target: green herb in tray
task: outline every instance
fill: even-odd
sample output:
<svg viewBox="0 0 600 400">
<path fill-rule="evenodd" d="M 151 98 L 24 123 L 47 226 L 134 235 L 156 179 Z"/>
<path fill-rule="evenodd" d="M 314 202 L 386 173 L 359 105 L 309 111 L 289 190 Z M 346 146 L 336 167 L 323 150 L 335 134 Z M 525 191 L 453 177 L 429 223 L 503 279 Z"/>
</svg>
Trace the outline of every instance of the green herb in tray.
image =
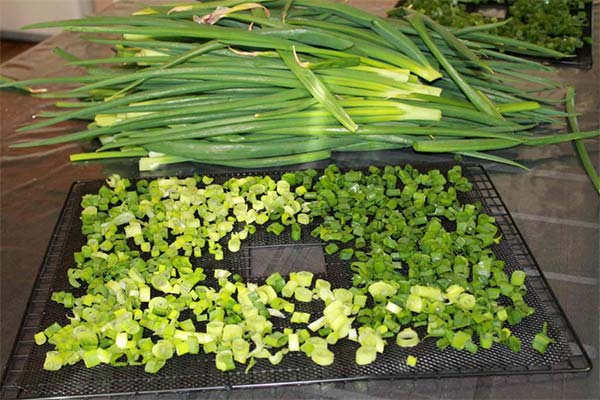
<svg viewBox="0 0 600 400">
<path fill-rule="evenodd" d="M 584 45 L 583 31 L 586 26 L 591 23 L 587 18 L 584 8 L 592 0 L 547 0 L 543 1 L 517 0 L 482 0 L 478 1 L 460 0 L 407 0 L 401 5 L 412 7 L 430 16 L 443 25 L 458 28 L 465 28 L 497 23 L 502 21 L 495 17 L 488 17 L 475 11 L 471 12 L 467 9 L 468 4 L 486 5 L 507 4 L 507 20 L 488 31 L 490 33 L 534 43 L 544 47 L 569 54 L 573 54 Z M 397 12 L 392 10 L 389 15 L 393 15 Z"/>
<path fill-rule="evenodd" d="M 511 22 L 499 29 L 499 34 L 543 45 L 548 48 L 571 54 L 584 45 L 583 33 L 585 26 L 591 23 L 587 18 L 583 7 L 592 0 L 558 0 L 532 1 L 516 0 L 509 8 Z"/>
<path fill-rule="evenodd" d="M 535 311 L 523 300 L 527 290 L 523 270 L 506 271 L 504 261 L 497 259 L 491 247 L 501 240 L 494 218 L 484 213 L 480 204 L 460 204 L 458 194 L 472 189 L 458 165 L 443 174 L 438 169 L 422 173 L 410 166 L 342 172 L 333 164 L 319 174 L 314 170 L 290 172 L 277 181 L 268 176 L 246 176 L 215 184 L 210 177 L 162 178 L 132 182 L 113 175 L 97 193 L 83 196 L 81 218 L 85 243 L 74 256 L 74 266 L 68 270 L 68 279 L 78 294 L 67 291 L 52 293 L 52 300 L 67 308 L 68 324 L 54 323 L 35 335 L 35 343 L 47 347 L 44 369 L 55 370 L 83 361 L 87 368 L 106 363 L 116 367 L 142 365 L 147 373 L 157 373 L 172 357 L 201 354 L 213 358 L 217 369 L 225 372 L 244 364 L 247 372 L 261 358 L 277 366 L 288 352 L 301 352 L 316 364 L 326 367 L 334 362 L 337 341 L 356 341 L 356 364 L 363 365 L 374 363 L 387 346 L 418 349 L 423 341 L 434 341 L 440 350 L 476 352 L 503 345 L 514 351 L 521 351 L 521 340 L 510 329 Z M 246 282 L 226 268 L 227 262 L 259 228 L 278 235 L 301 230 L 307 226 L 324 244 L 329 258 L 343 260 L 354 276 L 345 287 L 335 287 L 323 277 L 303 270 L 284 276 L 277 272 L 262 280 Z M 543 353 L 552 341 L 546 329 L 534 339 L 533 347 Z M 206 250 L 215 261 L 207 265 L 198 265 L 198 260 Z M 409 354 L 406 363 L 417 368 L 416 359 Z M 301 311 L 306 304 L 317 305 L 312 312 Z"/>
<path fill-rule="evenodd" d="M 449 0 L 406 0 L 398 4 L 404 7 L 410 7 L 429 16 L 436 21 L 443 25 L 458 28 L 464 28 L 498 22 L 497 18 L 491 17 L 486 17 L 479 13 L 467 11 L 467 4 L 476 2 Z M 401 10 L 388 10 L 388 14 L 393 17 L 402 14 Z"/>
</svg>

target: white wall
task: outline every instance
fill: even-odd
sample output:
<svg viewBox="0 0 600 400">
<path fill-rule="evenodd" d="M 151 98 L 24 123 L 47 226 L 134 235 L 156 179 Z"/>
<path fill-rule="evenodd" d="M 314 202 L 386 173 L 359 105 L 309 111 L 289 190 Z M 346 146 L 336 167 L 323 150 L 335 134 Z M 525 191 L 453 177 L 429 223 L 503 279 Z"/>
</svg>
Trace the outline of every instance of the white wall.
<svg viewBox="0 0 600 400">
<path fill-rule="evenodd" d="M 2 37 L 14 39 L 35 40 L 60 32 L 60 29 L 46 29 L 22 31 L 20 28 L 25 25 L 38 22 L 76 18 L 92 14 L 94 10 L 93 4 L 93 0 L 0 0 L 0 30 Z"/>
</svg>

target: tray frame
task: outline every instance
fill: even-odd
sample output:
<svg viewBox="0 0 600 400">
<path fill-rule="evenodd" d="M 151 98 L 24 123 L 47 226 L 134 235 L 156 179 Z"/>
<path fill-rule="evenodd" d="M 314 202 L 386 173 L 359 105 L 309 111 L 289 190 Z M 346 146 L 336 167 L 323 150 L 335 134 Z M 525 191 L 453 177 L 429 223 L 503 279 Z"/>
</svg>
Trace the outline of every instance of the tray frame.
<svg viewBox="0 0 600 400">
<path fill-rule="evenodd" d="M 99 181 L 76 181 L 72 185 L 53 232 L 41 267 L 37 276 L 19 332 L 3 375 L 0 398 L 14 399 L 19 398 L 63 398 L 74 397 L 79 398 L 127 395 L 147 393 L 183 393 L 191 391 L 240 388 L 254 388 L 329 382 L 344 382 L 368 379 L 389 379 L 442 378 L 505 375 L 560 374 L 589 372 L 592 368 L 592 363 L 535 259 L 487 173 L 481 165 L 462 164 L 464 173 L 473 184 L 473 191 L 466 195 L 467 200 L 479 199 L 490 215 L 494 216 L 506 240 L 519 264 L 527 273 L 527 281 L 538 296 L 547 315 L 563 337 L 569 354 L 566 360 L 551 365 L 485 370 L 470 368 L 441 371 L 433 373 L 409 373 L 397 375 L 383 375 L 351 376 L 340 378 L 308 379 L 262 383 L 222 385 L 146 391 L 142 390 L 118 393 L 96 393 L 84 395 L 79 394 L 53 397 L 31 397 L 20 383 L 25 372 L 28 360 L 35 346 L 33 336 L 39 329 L 50 297 L 55 276 L 64 248 L 65 242 L 74 219 L 79 215 L 77 198 L 74 194 L 76 187 Z M 424 165 L 412 164 L 422 172 L 428 169 L 445 167 L 444 165 L 432 164 Z M 279 174 L 275 171 L 263 172 L 273 176 Z M 212 174 L 230 176 L 235 174 Z M 236 175 L 247 175 L 245 172 Z"/>
</svg>

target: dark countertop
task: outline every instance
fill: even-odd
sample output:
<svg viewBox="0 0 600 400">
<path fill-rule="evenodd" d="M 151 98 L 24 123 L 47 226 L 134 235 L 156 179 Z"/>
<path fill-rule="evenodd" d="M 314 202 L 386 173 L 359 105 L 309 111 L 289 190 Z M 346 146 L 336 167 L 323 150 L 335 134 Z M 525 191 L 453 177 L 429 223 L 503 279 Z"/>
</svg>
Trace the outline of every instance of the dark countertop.
<svg viewBox="0 0 600 400">
<path fill-rule="evenodd" d="M 600 203 L 570 144 L 538 148 L 519 149 L 505 153 L 532 168 L 527 172 L 504 166 L 484 164 L 497 188 L 594 364 L 598 363 L 599 341 L 599 304 L 598 273 L 600 265 Z M 90 145 L 77 143 L 29 150 L 16 150 L 7 148 L 20 137 L 30 137 L 34 134 L 16 134 L 15 129 L 31 120 L 31 115 L 51 107 L 52 101 L 34 98 L 15 92 L 0 91 L 0 227 L 1 231 L 0 248 L 0 364 L 4 370 L 50 237 L 71 183 L 80 179 L 97 179 L 116 173 L 128 176 L 139 176 L 135 162 L 113 162 L 72 164 L 68 162 L 68 155 Z M 414 399 L 454 398 L 493 399 L 539 398 L 543 399 L 600 398 L 600 369 L 597 365 L 590 373 L 571 375 L 550 375 L 381 381 L 364 381 L 284 387 L 273 389 L 253 389 L 185 394 L 186 398 L 257 398 Z M 98 48 L 79 39 L 75 35 L 64 33 L 51 38 L 0 66 L 2 75 L 18 79 L 72 74 L 51 51 L 56 45 L 81 56 L 98 54 Z M 560 80 L 576 87 L 581 129 L 600 128 L 600 59 L 598 17 L 600 6 L 595 4 L 594 65 L 592 70 L 561 68 L 556 74 Z M 416 162 L 416 156 L 406 151 L 334 157 L 334 162 L 349 167 L 367 165 L 374 156 L 389 163 Z M 165 174 L 226 171 L 215 167 L 181 165 L 160 172 Z M 350 2 L 380 12 L 393 5 L 393 1 L 365 1 Z M 600 170 L 600 139 L 586 142 L 594 165 Z M 123 13 L 131 9 L 132 2 L 124 1 L 113 6 L 108 13 Z M 77 127 L 77 123 L 66 123 L 36 135 L 43 136 L 64 129 Z M 428 157 L 427 160 L 438 161 L 444 157 Z"/>
</svg>

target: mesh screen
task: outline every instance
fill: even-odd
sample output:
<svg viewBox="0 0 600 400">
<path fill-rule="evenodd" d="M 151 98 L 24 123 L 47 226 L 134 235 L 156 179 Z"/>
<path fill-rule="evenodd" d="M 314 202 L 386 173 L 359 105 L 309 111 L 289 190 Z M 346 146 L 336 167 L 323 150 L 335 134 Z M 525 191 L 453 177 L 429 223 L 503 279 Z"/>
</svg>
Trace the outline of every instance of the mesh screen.
<svg viewBox="0 0 600 400">
<path fill-rule="evenodd" d="M 537 311 L 511 330 L 523 341 L 522 352 L 516 353 L 496 344 L 489 350 L 480 349 L 475 355 L 450 348 L 440 351 L 433 340 L 426 340 L 413 348 L 407 349 L 396 346 L 392 341 L 374 363 L 364 366 L 356 365 L 354 358 L 358 344 L 345 339 L 329 347 L 335 354 L 335 362 L 327 367 L 317 366 L 301 352 L 288 353 L 279 365 L 274 366 L 262 359 L 246 374 L 240 364 L 236 370 L 224 373 L 216 369 L 213 355 L 198 354 L 174 357 L 155 375 L 145 373 L 143 367 L 113 367 L 105 365 L 87 369 L 82 362 L 51 373 L 42 369 L 46 352 L 52 349 L 50 345 L 30 346 L 21 370 L 15 374 L 16 397 L 22 398 L 178 391 L 289 384 L 361 379 L 430 377 L 575 371 L 589 369 L 589 361 L 541 274 L 491 182 L 480 166 L 463 166 L 464 173 L 475 186 L 472 192 L 461 195 L 461 202 L 482 202 L 488 214 L 495 216 L 504 239 L 493 248 L 497 257 L 505 261 L 507 273 L 515 269 L 525 269 L 528 275 L 526 302 Z M 239 253 L 226 253 L 223 261 L 216 261 L 208 254 L 192 262 L 203 267 L 210 278 L 214 268 L 224 268 L 239 274 L 247 281 L 261 282 L 271 272 L 273 265 L 262 265 L 265 259 L 271 264 L 281 262 L 280 271 L 287 272 L 306 269 L 307 258 L 314 259 L 316 277 L 323 277 L 331 282 L 332 287 L 351 287 L 352 274 L 348 262 L 325 254 L 319 240 L 309 236 L 314 226 L 304 228 L 301 242 L 294 242 L 287 231 L 279 236 L 266 233 L 260 228 L 243 243 Z M 36 289 L 43 282 L 50 283 L 45 290 L 35 292 L 28 313 L 36 305 L 43 304 L 43 311 L 31 330 L 21 334 L 21 343 L 32 341 L 30 335 L 55 321 L 66 323 L 65 309 L 60 305 L 48 300 L 52 291 L 70 290 L 66 271 L 72 264 L 72 254 L 80 249 L 84 239 L 80 232 L 79 205 L 82 195 L 97 190 L 103 182 L 80 182 L 73 185 L 51 244 Z M 542 356 L 529 345 L 546 320 L 549 324 L 549 335 L 557 340 Z M 297 310 L 317 315 L 322 311 L 322 302 L 304 303 L 296 302 Z M 297 327 L 286 319 L 273 318 L 274 328 Z M 407 367 L 405 360 L 410 353 L 418 358 L 417 367 Z M 216 175 L 216 182 L 220 183 L 229 178 L 243 174 Z M 417 166 L 422 173 L 433 166 Z M 293 262 L 294 258 L 302 257 L 302 262 Z M 421 329 L 418 336 L 422 337 L 426 334 Z M 274 179 L 279 174 L 269 173 Z M 444 170 L 444 165 L 434 167 Z"/>
</svg>

